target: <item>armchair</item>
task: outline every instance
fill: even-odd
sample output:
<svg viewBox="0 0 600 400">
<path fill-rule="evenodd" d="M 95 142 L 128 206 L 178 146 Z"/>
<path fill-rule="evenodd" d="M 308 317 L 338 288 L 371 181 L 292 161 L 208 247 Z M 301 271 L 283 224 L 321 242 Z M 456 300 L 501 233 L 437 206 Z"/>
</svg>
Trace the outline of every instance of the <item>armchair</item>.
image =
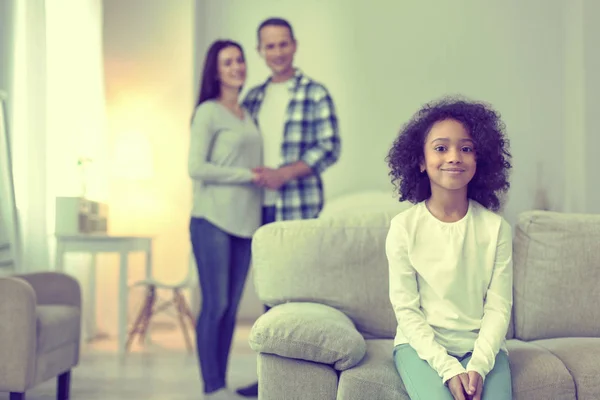
<svg viewBox="0 0 600 400">
<path fill-rule="evenodd" d="M 69 399 L 70 377 L 70 370 L 78 364 L 81 332 L 81 297 L 80 286 L 75 279 L 64 274 L 53 272 L 40 272 L 0 278 L 0 392 L 10 392 L 10 400 L 25 400 L 25 392 L 33 387 L 54 377 L 58 377 L 57 400 L 65 400 Z"/>
</svg>

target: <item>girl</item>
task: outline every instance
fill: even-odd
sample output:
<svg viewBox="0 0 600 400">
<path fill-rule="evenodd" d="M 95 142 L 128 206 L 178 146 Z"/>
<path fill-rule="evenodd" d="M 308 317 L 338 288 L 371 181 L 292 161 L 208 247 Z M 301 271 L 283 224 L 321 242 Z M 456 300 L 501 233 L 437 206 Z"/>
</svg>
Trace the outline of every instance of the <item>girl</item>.
<svg viewBox="0 0 600 400">
<path fill-rule="evenodd" d="M 262 165 L 262 141 L 258 129 L 249 114 L 240 107 L 238 97 L 246 78 L 246 68 L 243 51 L 240 45 L 231 41 L 215 41 L 208 50 L 203 72 L 198 102 L 192 121 L 188 165 L 189 175 L 193 182 L 193 205 L 190 226 L 191 243 L 196 261 L 202 296 L 202 308 L 196 327 L 198 357 L 204 384 L 205 399 L 236 399 L 240 397 L 226 389 L 226 372 L 238 306 L 242 295 L 250 263 L 251 237 L 261 223 L 262 189 L 255 185 L 257 179 L 252 169 Z"/>
<path fill-rule="evenodd" d="M 415 204 L 392 219 L 386 242 L 386 252 L 389 263 L 389 293 L 398 324 L 393 353 L 395 365 L 411 399 L 508 400 L 512 399 L 511 378 L 505 341 L 512 304 L 512 235 L 510 225 L 495 212 L 500 208 L 500 196 L 509 189 L 508 177 L 510 154 L 503 124 L 495 111 L 483 104 L 447 98 L 425 106 L 405 125 L 386 158 L 391 170 L 390 175 L 400 194 L 400 201 L 409 201 Z"/>
</svg>

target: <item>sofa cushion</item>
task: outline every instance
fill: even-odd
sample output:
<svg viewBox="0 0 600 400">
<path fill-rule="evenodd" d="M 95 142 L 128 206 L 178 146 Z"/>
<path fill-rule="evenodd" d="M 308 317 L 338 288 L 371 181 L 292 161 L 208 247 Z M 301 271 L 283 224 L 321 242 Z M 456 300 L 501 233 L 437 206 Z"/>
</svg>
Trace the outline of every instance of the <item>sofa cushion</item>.
<svg viewBox="0 0 600 400">
<path fill-rule="evenodd" d="M 327 201 L 319 215 L 319 218 L 325 218 L 336 217 L 353 214 L 366 213 L 371 213 L 375 210 L 380 211 L 386 210 L 394 213 L 398 213 L 412 206 L 410 202 L 399 202 L 398 195 L 387 190 L 370 190 L 368 191 L 360 191 L 336 197 Z"/>
<path fill-rule="evenodd" d="M 508 340 L 507 345 L 509 352 L 514 400 L 576 400 L 575 386 L 568 369 L 559 358 L 546 349 L 538 345 L 515 340 Z M 341 373 L 338 388 L 338 399 L 351 400 L 360 400 L 366 398 L 373 398 L 385 400 L 392 400 L 409 399 L 401 379 L 398 374 L 393 363 L 393 340 L 367 340 L 367 353 L 360 363 L 354 367 Z M 596 395 L 589 398 L 600 398 Z M 592 370 L 597 374 L 597 368 Z"/>
<path fill-rule="evenodd" d="M 377 400 L 410 400 L 399 375 L 393 363 L 393 340 L 385 339 L 383 340 L 367 340 L 367 353 L 361 362 L 353 368 L 342 372 L 340 376 L 338 387 L 338 395 L 337 399 L 350 400 L 379 399 Z"/>
<path fill-rule="evenodd" d="M 258 229 L 254 236 L 252 246 L 252 258 L 255 289 L 262 302 L 271 306 L 288 302 L 307 301 L 329 305 L 341 311 L 352 319 L 359 331 L 369 338 L 394 338 L 396 331 L 396 319 L 389 299 L 388 266 L 385 251 L 385 242 L 391 218 L 398 212 L 373 212 L 319 219 L 283 221 L 265 225 Z"/>
<path fill-rule="evenodd" d="M 509 324 L 506 337 L 507 341 L 509 339 L 513 339 L 515 334 L 514 329 L 514 311 L 511 311 L 511 315 L 510 317 Z"/>
<path fill-rule="evenodd" d="M 249 341 L 251 347 L 255 352 L 274 354 L 284 357 L 328 364 L 332 364 L 336 370 L 345 370 L 357 364 L 364 356 L 366 349 L 365 340 L 348 317 L 334 308 L 322 304 L 303 302 L 305 303 L 288 303 L 280 305 L 274 307 L 257 319 L 251 330 Z"/>
<path fill-rule="evenodd" d="M 576 399 L 575 385 L 569 372 L 561 360 L 547 350 L 537 345 L 517 340 L 508 340 L 507 344 L 511 373 L 514 400 L 565 400 Z"/>
<path fill-rule="evenodd" d="M 550 339 L 531 342 L 548 350 L 562 361 L 568 370 L 575 383 L 577 395 L 579 399 L 600 399 L 600 361 L 600 338 L 561 338 L 557 339 Z"/>
<path fill-rule="evenodd" d="M 566 337 L 600 337 L 600 307 L 580 306 L 600 303 L 600 254 L 597 250 L 600 239 L 600 215 L 565 214 L 545 211 L 532 211 L 521 214 L 515 231 L 514 252 L 514 293 L 515 337 L 524 340 L 530 340 Z"/>
<path fill-rule="evenodd" d="M 336 400 L 338 379 L 337 372 L 330 366 L 314 362 L 287 358 L 271 354 L 262 353 L 258 355 L 257 365 L 259 384 L 259 399 L 264 400 Z"/>
<path fill-rule="evenodd" d="M 79 341 L 80 333 L 80 312 L 79 307 L 58 305 L 39 305 L 36 307 L 37 327 L 37 354 L 43 354 L 48 353 L 58 348 L 70 343 Z"/>
</svg>

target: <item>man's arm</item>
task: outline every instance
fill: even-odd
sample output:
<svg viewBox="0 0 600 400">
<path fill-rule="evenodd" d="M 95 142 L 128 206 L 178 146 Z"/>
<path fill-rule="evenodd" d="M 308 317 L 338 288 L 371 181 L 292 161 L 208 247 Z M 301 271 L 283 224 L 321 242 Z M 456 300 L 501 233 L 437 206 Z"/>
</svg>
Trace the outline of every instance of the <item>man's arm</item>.
<svg viewBox="0 0 600 400">
<path fill-rule="evenodd" d="M 314 120 L 316 131 L 317 143 L 306 151 L 302 156 L 301 160 L 281 167 L 277 169 L 264 168 L 258 168 L 254 170 L 260 175 L 258 182 L 259 185 L 275 190 L 283 186 L 286 182 L 315 174 L 320 175 L 327 168 L 335 163 L 339 158 L 341 147 L 341 140 L 339 134 L 338 120 L 333 101 L 331 97 L 325 88 L 319 87 L 319 98 L 315 101 L 314 114 Z"/>
<path fill-rule="evenodd" d="M 317 143 L 305 152 L 301 160 L 312 170 L 314 174 L 322 174 L 324 170 L 335 163 L 339 158 L 341 150 L 341 141 L 339 133 L 339 125 L 335 107 L 332 99 L 329 93 L 324 87 L 320 87 L 318 95 L 319 97 L 315 103 L 314 116 L 314 122 L 316 125 L 316 133 Z"/>
<path fill-rule="evenodd" d="M 256 184 L 263 187 L 273 190 L 277 190 L 287 182 L 296 179 L 311 175 L 313 174 L 313 170 L 303 161 L 300 161 L 275 169 L 263 167 L 254 168 L 252 171 L 257 175 L 256 180 Z"/>
<path fill-rule="evenodd" d="M 282 176 L 282 177 L 285 182 L 296 179 L 312 175 L 313 171 L 307 163 L 303 161 L 299 161 L 297 162 L 280 167 L 278 170 Z"/>
</svg>

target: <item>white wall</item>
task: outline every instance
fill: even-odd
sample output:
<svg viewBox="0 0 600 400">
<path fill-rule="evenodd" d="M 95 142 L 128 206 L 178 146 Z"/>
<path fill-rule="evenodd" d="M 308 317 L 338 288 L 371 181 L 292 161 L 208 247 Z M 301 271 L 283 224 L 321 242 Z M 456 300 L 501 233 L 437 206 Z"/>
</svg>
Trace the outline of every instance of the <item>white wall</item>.
<svg viewBox="0 0 600 400">
<path fill-rule="evenodd" d="M 47 183 L 51 197 L 51 208 L 55 209 L 54 196 L 78 196 L 82 194 L 81 175 L 77 163 L 79 157 L 87 157 L 93 159 L 86 197 L 105 202 L 107 197 L 106 176 L 104 172 L 107 168 L 106 117 L 103 74 L 104 76 L 102 45 L 102 0 L 54 0 L 46 3 L 46 40 L 47 56 L 46 63 L 47 85 L 47 126 L 49 138 L 47 145 Z M 49 219 L 50 233 L 54 233 L 54 215 Z M 71 15 L 78 18 L 65 18 L 64 9 L 69 9 Z"/>
<path fill-rule="evenodd" d="M 2 1 L 0 4 L 0 67 L 0 91 L 9 93 L 12 79 L 13 49 L 14 9 L 13 1 Z M 6 195 L 3 189 L 6 184 L 2 166 L 5 160 L 0 158 L 0 242 L 4 242 L 7 238 L 11 238 L 10 230 L 7 226 L 7 222 L 11 220 L 6 217 L 12 215 L 9 204 L 6 200 Z M 6 251 L 0 250 L 0 260 L 4 260 L 13 259 L 12 250 Z M 7 267 L 0 267 L 0 276 L 7 274 L 12 273 L 13 269 L 12 264 Z M 2 123 L 4 122 L 0 120 L 0 140 L 2 142 L 4 133 Z M 0 142 L 0 150 L 4 149 L 4 143 Z M 7 119 L 9 115 L 2 114 Z M 5 103 L 1 102 L 0 107 Z M 3 151 L 0 157 L 3 157 Z"/>
<path fill-rule="evenodd" d="M 564 210 L 566 185 L 578 169 L 565 169 L 566 157 L 576 158 L 582 147 L 571 147 L 566 151 L 565 126 L 578 127 L 580 136 L 585 135 L 576 109 L 567 109 L 567 84 L 577 78 L 577 70 L 583 66 L 583 58 L 574 65 L 567 65 L 567 52 L 574 52 L 565 40 L 580 40 L 567 33 L 569 27 L 581 21 L 582 13 L 565 16 L 565 2 L 558 0 L 543 0 L 492 2 L 465 0 L 448 2 L 406 2 L 386 2 L 384 7 L 374 7 L 372 2 L 354 2 L 350 8 L 344 0 L 294 2 L 290 1 L 196 0 L 196 74 L 200 68 L 207 46 L 216 38 L 229 38 L 239 41 L 245 49 L 248 66 L 248 87 L 261 82 L 268 76 L 268 70 L 256 51 L 256 28 L 262 20 L 274 16 L 284 17 L 292 23 L 299 45 L 295 63 L 309 75 L 325 84 L 331 91 L 339 113 L 343 147 L 340 161 L 324 174 L 327 198 L 361 190 L 375 189 L 392 191 L 384 158 L 400 127 L 423 103 L 446 94 L 462 94 L 492 103 L 503 116 L 511 143 L 514 168 L 505 216 L 513 224 L 519 212 L 544 205 L 550 209 L 560 211 Z M 240 311 L 241 316 L 258 306 L 249 286 Z M 589 71 L 598 58 L 586 59 L 585 65 Z M 571 97 L 580 99 L 583 92 L 571 90 Z M 581 178 L 575 189 L 586 187 Z M 592 8 L 592 0 L 582 0 Z M 580 57 L 585 53 L 581 45 Z"/>
<path fill-rule="evenodd" d="M 573 0 L 570 7 L 566 8 L 565 17 L 565 79 L 564 83 L 565 93 L 565 166 L 566 176 L 570 178 L 565 180 L 565 212 L 583 212 L 587 206 L 586 196 L 587 174 L 585 167 L 586 139 L 585 124 L 585 86 L 586 82 L 585 63 L 586 48 L 584 26 L 584 0 Z"/>
<path fill-rule="evenodd" d="M 13 51 L 14 29 L 15 8 L 14 7 L 14 0 L 7 0 L 3 1 L 0 1 L 0 64 L 2 67 L 0 70 L 0 90 L 8 91 L 12 77 Z"/>
<path fill-rule="evenodd" d="M 585 197 L 587 201 L 585 210 L 589 212 L 600 213 L 600 189 L 598 158 L 598 149 L 600 149 L 600 132 L 597 115 L 600 109 L 600 52 L 598 48 L 598 41 L 600 37 L 600 2 L 593 0 L 584 0 L 583 15 L 584 43 L 585 48 L 584 57 L 585 91 L 584 102 L 585 107 L 584 124 L 586 141 L 585 145 L 586 151 L 584 159 L 585 161 L 586 193 Z"/>
<path fill-rule="evenodd" d="M 109 172 L 109 197 L 110 231 L 115 234 L 154 235 L 153 260 L 154 277 L 165 282 L 178 282 L 187 274 L 190 245 L 188 228 L 191 205 L 191 183 L 187 175 L 187 153 L 193 89 L 193 0 L 164 1 L 132 0 L 103 0 L 104 25 L 103 44 L 109 150 L 109 157 L 112 168 Z M 99 320 L 106 329 L 114 333 L 116 317 L 117 258 L 107 256 L 100 262 L 107 267 L 100 272 L 99 281 L 106 299 L 99 306 Z M 135 280 L 143 277 L 144 257 L 133 254 L 130 258 L 130 279 Z M 130 317 L 135 318 L 143 290 L 133 290 L 131 297 Z M 126 160 L 147 160 L 147 170 L 140 170 Z M 173 318 L 165 317 L 165 321 L 177 322 Z M 131 156 L 120 159 L 122 154 Z M 167 292 L 160 296 L 171 296 Z M 146 149 L 149 154 L 141 155 Z"/>
<path fill-rule="evenodd" d="M 503 114 L 511 141 L 514 160 L 513 183 L 505 213 L 512 222 L 518 212 L 532 207 L 537 183 L 547 190 L 551 209 L 560 209 L 564 201 L 564 94 L 565 66 L 563 2 L 536 0 L 523 3 L 515 0 L 494 3 L 465 0 L 457 2 L 436 2 L 436 8 L 425 2 L 408 2 L 386 3 L 386 7 L 374 7 L 368 2 L 357 2 L 352 10 L 344 0 L 332 0 L 324 3 L 313 0 L 303 2 L 256 0 L 252 2 L 203 0 L 203 15 L 198 15 L 203 26 L 196 48 L 201 60 L 208 44 L 219 37 L 228 37 L 239 41 L 246 50 L 249 69 L 249 86 L 262 81 L 269 73 L 255 50 L 257 25 L 268 16 L 286 17 L 293 25 L 299 44 L 296 64 L 308 74 L 325 83 L 332 93 L 339 112 L 343 147 L 341 160 L 324 175 L 328 198 L 361 189 L 391 190 L 384 158 L 392 141 L 403 123 L 425 102 L 443 95 L 457 93 L 491 102 Z"/>
</svg>

